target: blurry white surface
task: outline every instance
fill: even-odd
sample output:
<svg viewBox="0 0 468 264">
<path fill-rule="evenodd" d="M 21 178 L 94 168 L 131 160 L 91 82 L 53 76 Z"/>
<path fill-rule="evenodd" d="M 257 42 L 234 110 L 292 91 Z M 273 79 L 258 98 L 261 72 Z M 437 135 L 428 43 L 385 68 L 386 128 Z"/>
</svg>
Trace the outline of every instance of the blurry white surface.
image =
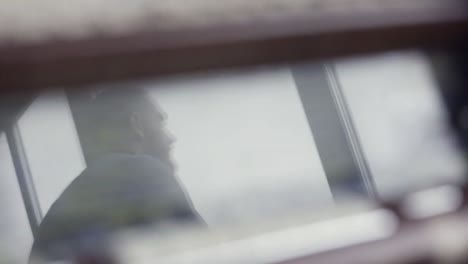
<svg viewBox="0 0 468 264">
<path fill-rule="evenodd" d="M 361 58 L 344 60 L 336 62 L 336 72 L 351 113 L 353 121 L 380 195 L 391 196 L 413 188 L 460 180 L 464 171 L 463 161 L 450 138 L 446 128 L 445 113 L 438 94 L 437 87 L 428 60 L 421 52 L 396 52 Z"/>
<path fill-rule="evenodd" d="M 159 87 L 152 93 L 168 116 L 168 129 L 176 138 L 174 145 L 173 157 L 178 169 L 178 175 L 187 189 L 198 211 L 209 224 L 237 223 L 254 219 L 265 219 L 272 218 L 296 211 L 307 211 L 329 206 L 333 204 L 332 195 L 291 74 L 287 67 L 273 69 L 206 75 L 196 78 L 180 79 L 153 84 L 149 87 Z"/>
<path fill-rule="evenodd" d="M 85 164 L 74 123 L 71 114 L 65 95 L 62 90 L 43 94 L 36 99 L 19 120 L 18 124 L 32 175 L 38 196 L 43 215 L 45 215 L 51 205 L 74 178 L 85 168 Z"/>
<path fill-rule="evenodd" d="M 421 219 L 435 216 L 455 211 L 463 205 L 463 193 L 461 189 L 454 186 L 447 185 L 413 193 L 406 197 L 402 206 L 402 211 L 408 218 L 415 219 Z"/>
<path fill-rule="evenodd" d="M 22 264 L 27 263 L 31 246 L 33 241 L 33 237 L 24 205 L 10 153 L 6 137 L 3 133 L 0 133 L 0 209 L 1 213 L 0 222 L 0 263 L 15 263 Z"/>
<path fill-rule="evenodd" d="M 224 234 L 220 232 L 213 236 L 196 234 L 192 236 L 188 235 L 178 239 L 169 240 L 165 247 L 161 247 L 160 237 L 156 235 L 149 239 L 134 234 L 121 237 L 116 242 L 116 252 L 122 262 L 139 264 L 146 263 L 162 263 L 173 264 L 196 263 L 275 263 L 281 261 L 361 243 L 373 241 L 385 238 L 393 234 L 398 226 L 398 219 L 389 211 L 381 209 L 320 222 L 271 231 L 255 235 L 246 235 L 242 238 L 231 239 L 232 230 L 224 230 Z M 210 241 L 207 246 L 205 241 Z"/>
</svg>

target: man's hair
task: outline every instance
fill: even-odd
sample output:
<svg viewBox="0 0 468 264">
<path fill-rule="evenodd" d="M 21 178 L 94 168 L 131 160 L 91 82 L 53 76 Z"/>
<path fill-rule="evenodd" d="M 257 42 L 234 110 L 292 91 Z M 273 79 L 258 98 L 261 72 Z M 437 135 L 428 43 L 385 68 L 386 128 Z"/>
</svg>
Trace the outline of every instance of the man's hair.
<svg viewBox="0 0 468 264">
<path fill-rule="evenodd" d="M 134 137 L 136 132 L 132 122 L 132 115 L 157 114 L 162 115 L 152 101 L 149 95 L 145 89 L 126 86 L 116 87 L 111 88 L 98 86 L 83 90 L 68 92 L 68 97 L 78 133 L 85 157 L 87 161 L 96 155 L 101 155 L 110 152 L 129 152 L 137 143 Z"/>
</svg>

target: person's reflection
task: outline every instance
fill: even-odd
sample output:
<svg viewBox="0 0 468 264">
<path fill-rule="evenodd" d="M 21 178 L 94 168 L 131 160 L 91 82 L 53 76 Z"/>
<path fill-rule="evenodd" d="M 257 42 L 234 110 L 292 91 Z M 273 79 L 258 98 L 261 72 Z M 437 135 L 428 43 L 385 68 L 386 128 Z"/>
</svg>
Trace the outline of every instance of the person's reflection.
<svg viewBox="0 0 468 264">
<path fill-rule="evenodd" d="M 33 249 L 33 254 L 38 254 L 49 259 L 73 258 L 79 255 L 102 254 L 109 233 L 124 227 L 139 226 L 151 223 L 156 225 L 161 222 L 185 220 L 201 223 L 202 221 L 194 210 L 190 200 L 174 175 L 174 167 L 170 158 L 171 139 L 164 129 L 164 117 L 144 91 L 133 89 L 106 89 L 70 94 L 69 101 L 87 164 L 87 168 L 66 188 L 47 213 L 38 230 Z"/>
</svg>

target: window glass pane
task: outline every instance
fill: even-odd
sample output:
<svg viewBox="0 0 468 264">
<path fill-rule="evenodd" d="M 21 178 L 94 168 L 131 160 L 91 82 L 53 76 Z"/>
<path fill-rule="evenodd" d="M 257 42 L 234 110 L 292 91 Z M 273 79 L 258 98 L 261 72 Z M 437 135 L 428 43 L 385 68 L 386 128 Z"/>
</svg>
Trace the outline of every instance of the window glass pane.
<svg viewBox="0 0 468 264">
<path fill-rule="evenodd" d="M 44 215 L 51 205 L 74 178 L 78 176 L 85 166 L 75 128 L 68 104 L 63 91 L 56 91 L 43 94 L 35 100 L 18 121 L 18 125 L 32 176 L 42 211 Z"/>
<path fill-rule="evenodd" d="M 57 241 L 70 238 L 70 233 L 54 231 L 57 225 L 78 236 L 64 244 L 41 248 L 46 256 L 55 258 L 69 256 L 68 246 L 79 251 L 92 249 L 83 247 L 85 238 L 102 239 L 99 232 L 137 226 L 150 222 L 158 227 L 170 221 L 191 220 L 208 228 L 255 224 L 259 227 L 271 226 L 290 218 L 312 219 L 304 215 L 321 216 L 322 209 L 334 208 L 336 204 L 358 194 L 367 198 L 375 194 L 386 197 L 411 189 L 450 179 L 459 179 L 464 169 L 459 153 L 455 149 L 446 128 L 446 120 L 428 62 L 422 54 L 404 52 L 357 59 L 338 60 L 331 64 L 300 64 L 222 71 L 135 82 L 110 83 L 43 94 L 33 102 L 18 122 L 30 169 L 45 217 L 39 229 L 43 233 L 37 238 L 40 242 L 44 234 L 58 234 Z"/>
<path fill-rule="evenodd" d="M 33 238 L 18 182 L 9 149 L 5 134 L 0 133 L 0 209 L 1 213 L 0 222 L 0 263 L 26 263 L 29 256 L 29 252 L 32 244 Z M 3 262 L 5 261 L 12 261 L 10 262 Z"/>
<path fill-rule="evenodd" d="M 211 75 L 183 80 L 176 80 L 147 85 L 154 100 L 158 102 L 167 116 L 167 129 L 174 135 L 173 159 L 178 176 L 186 187 L 198 211 L 208 223 L 212 224 L 278 217 L 287 212 L 311 211 L 332 205 L 333 201 L 326 177 L 290 70 L 285 67 L 276 69 L 250 71 L 217 75 Z"/>
<path fill-rule="evenodd" d="M 45 93 L 35 100 L 21 117 L 18 123 L 33 180 L 45 218 L 39 228 L 36 247 L 47 259 L 70 257 L 68 246 L 80 252 L 87 243 L 80 242 L 87 234 L 117 228 L 131 227 L 138 223 L 192 220 L 209 228 L 263 222 L 279 222 L 297 215 L 307 215 L 335 204 L 322 162 L 297 89 L 294 77 L 289 67 L 272 67 L 238 71 L 220 72 L 154 81 L 135 83 L 107 84 L 75 90 Z M 328 89 L 325 82 L 319 88 Z"/>
<path fill-rule="evenodd" d="M 456 148 L 428 58 L 419 52 L 398 52 L 335 61 L 326 64 L 316 63 L 281 65 L 193 74 L 162 79 L 102 84 L 63 91 L 45 92 L 32 102 L 17 123 L 39 203 L 45 217 L 41 223 L 34 247 L 43 257 L 56 260 L 71 257 L 83 252 L 93 254 L 108 242 L 104 234 L 125 228 L 149 226 L 165 234 L 173 232 L 172 226 L 186 221 L 208 230 L 242 230 L 233 236 L 271 231 L 327 217 L 324 211 L 348 201 L 377 196 L 387 198 L 408 191 L 442 182 L 461 180 L 465 171 L 462 156 Z M 24 244 L 13 258 L 20 259 L 30 245 L 31 234 L 22 203 L 0 227 L 8 229 L 16 222 L 27 227 L 23 230 L 10 235 L 23 237 Z M 368 210 L 371 204 L 367 199 L 364 206 L 351 207 L 330 216 Z M 13 177 L 7 186 L 17 184 L 9 158 L 1 160 L 10 164 L 0 168 Z M 21 201 L 20 190 L 8 187 L 1 202 L 9 200 L 15 190 L 16 201 Z"/>
<path fill-rule="evenodd" d="M 342 88 L 365 154 L 372 172 L 379 193 L 385 197 L 392 196 L 401 192 L 434 184 L 461 180 L 465 168 L 460 154 L 457 150 L 447 125 L 446 114 L 439 96 L 436 82 L 428 60 L 422 53 L 414 52 L 402 52 L 378 55 L 370 57 L 339 61 L 335 64 L 337 76 Z"/>
</svg>

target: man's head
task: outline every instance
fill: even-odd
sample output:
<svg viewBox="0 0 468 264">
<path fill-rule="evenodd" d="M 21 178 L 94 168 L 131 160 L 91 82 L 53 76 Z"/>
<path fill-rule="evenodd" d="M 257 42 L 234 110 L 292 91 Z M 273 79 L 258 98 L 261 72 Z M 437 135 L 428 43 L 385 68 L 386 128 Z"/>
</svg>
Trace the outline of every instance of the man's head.
<svg viewBox="0 0 468 264">
<path fill-rule="evenodd" d="M 170 153 L 172 138 L 165 129 L 165 115 L 144 89 L 129 87 L 109 88 L 98 87 L 86 91 L 74 92 L 69 93 L 70 104 L 85 157 L 88 162 L 99 156 L 111 153 L 123 153 L 151 155 L 171 167 Z"/>
</svg>

